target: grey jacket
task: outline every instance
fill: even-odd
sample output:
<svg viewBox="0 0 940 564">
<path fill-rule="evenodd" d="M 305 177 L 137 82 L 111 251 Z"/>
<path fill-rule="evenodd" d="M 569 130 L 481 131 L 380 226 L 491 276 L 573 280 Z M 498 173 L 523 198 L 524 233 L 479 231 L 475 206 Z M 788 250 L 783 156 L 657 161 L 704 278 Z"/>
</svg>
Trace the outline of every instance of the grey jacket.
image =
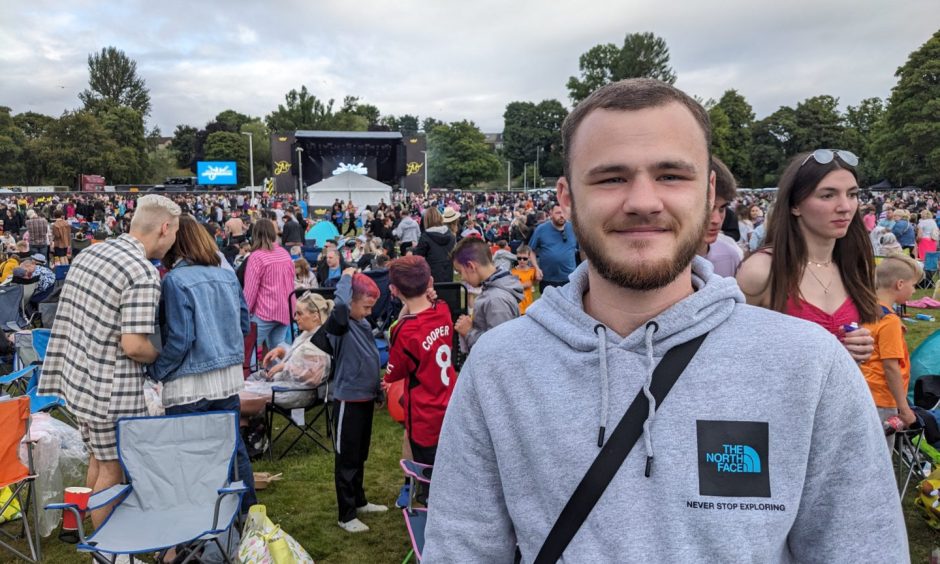
<svg viewBox="0 0 940 564">
<path fill-rule="evenodd" d="M 734 279 L 717 277 L 703 258 L 693 262 L 693 293 L 623 339 L 584 312 L 582 298 L 587 288 L 587 264 L 580 265 L 564 288 L 551 288 L 519 318 L 492 329 L 477 342 L 460 374 L 444 422 L 434 469 L 433 506 L 427 526 L 423 562 L 512 562 L 517 542 L 524 562 L 532 562 L 559 514 L 598 453 L 599 426 L 606 426 L 608 437 L 667 349 L 709 331 L 707 339 L 664 401 L 648 418 L 645 431 L 563 555 L 564 562 L 909 562 L 907 537 L 884 437 L 871 396 L 856 364 L 833 336 L 815 324 L 745 304 Z M 648 456 L 654 456 L 649 478 L 644 475 Z"/>
<path fill-rule="evenodd" d="M 349 317 L 349 305 L 352 299 L 352 283 L 350 275 L 343 275 L 337 284 L 334 297 L 334 308 L 325 326 L 334 354 L 333 362 L 335 366 L 333 390 L 333 397 L 338 400 L 353 401 L 371 400 L 376 397 L 379 389 L 380 359 L 370 325 L 366 319 L 356 321 Z"/>
<path fill-rule="evenodd" d="M 498 270 L 483 282 L 481 294 L 475 299 L 472 328 L 466 337 L 461 336 L 460 341 L 461 350 L 468 352 L 484 333 L 505 322 L 519 317 L 519 304 L 524 296 L 524 291 L 519 280 L 506 271 Z"/>
</svg>

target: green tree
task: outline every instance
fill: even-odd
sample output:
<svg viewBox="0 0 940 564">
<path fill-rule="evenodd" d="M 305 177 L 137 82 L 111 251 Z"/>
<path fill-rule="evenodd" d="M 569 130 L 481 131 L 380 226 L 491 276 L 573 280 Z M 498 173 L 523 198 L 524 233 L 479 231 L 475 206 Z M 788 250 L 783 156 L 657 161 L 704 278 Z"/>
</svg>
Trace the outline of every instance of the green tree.
<svg viewBox="0 0 940 564">
<path fill-rule="evenodd" d="M 538 103 L 518 101 L 509 103 L 504 113 L 503 150 L 504 157 L 511 161 L 514 170 L 521 171 L 526 163 L 534 163 L 538 155 L 540 176 L 561 176 L 563 172 L 563 164 L 561 156 L 561 125 L 567 115 L 567 111 L 559 101 L 552 99 Z"/>
<path fill-rule="evenodd" d="M 763 119 L 755 122 L 752 128 L 752 142 L 750 155 L 751 169 L 751 177 L 748 184 L 754 188 L 775 186 L 788 156 L 796 152 L 792 148 L 795 126 L 795 117 L 793 108 L 782 106 L 777 111 Z"/>
<path fill-rule="evenodd" d="M 39 156 L 47 165 L 44 181 L 55 185 L 77 186 L 77 174 L 100 174 L 105 176 L 109 183 L 124 183 L 132 180 L 120 177 L 123 172 L 120 162 L 119 148 L 108 130 L 103 126 L 92 112 L 80 110 L 65 113 L 50 126 L 40 145 Z"/>
<path fill-rule="evenodd" d="M 133 108 L 125 106 L 109 105 L 97 114 L 97 119 L 101 126 L 109 133 L 112 140 L 119 149 L 109 157 L 109 171 L 110 177 L 105 176 L 114 183 L 140 183 L 149 177 L 147 149 L 143 116 Z"/>
<path fill-rule="evenodd" d="M 804 151 L 810 151 L 820 148 L 838 147 L 844 132 L 843 118 L 838 109 L 838 98 L 827 95 L 822 95 L 809 98 L 797 104 L 794 112 L 795 130 L 788 156 Z"/>
<path fill-rule="evenodd" d="M 149 91 L 144 80 L 137 75 L 137 64 L 122 51 L 110 46 L 102 49 L 100 53 L 93 53 L 88 56 L 89 78 L 89 88 L 80 93 L 79 97 L 87 109 L 95 110 L 103 102 L 130 107 L 145 117 L 149 115 L 151 107 Z"/>
<path fill-rule="evenodd" d="M 940 188 L 940 93 L 940 31 L 936 31 L 931 38 L 909 56 L 908 60 L 894 73 L 898 80 L 889 99 L 883 120 L 877 128 L 874 149 L 881 157 L 881 171 L 889 179 L 901 186 L 911 184 L 927 188 Z"/>
<path fill-rule="evenodd" d="M 670 56 L 666 41 L 650 32 L 626 34 L 622 47 L 618 48 L 614 43 L 596 45 L 580 56 L 579 61 L 580 79 L 572 76 L 567 82 L 570 98 L 575 105 L 599 87 L 609 83 L 628 78 L 645 77 L 658 79 L 671 84 L 675 83 L 676 75 L 669 63 Z"/>
<path fill-rule="evenodd" d="M 205 144 L 205 160 L 212 161 L 236 161 L 237 184 L 241 186 L 249 185 L 248 141 L 246 136 L 226 131 L 217 131 L 208 135 Z"/>
<path fill-rule="evenodd" d="M 731 152 L 730 147 L 732 132 L 730 119 L 721 107 L 716 104 L 707 109 L 711 126 L 711 150 L 714 155 L 724 161 Z"/>
<path fill-rule="evenodd" d="M 50 128 L 54 126 L 56 118 L 33 112 L 24 112 L 13 117 L 14 123 L 23 131 L 25 138 L 23 145 L 23 151 L 20 158 L 24 168 L 24 176 L 22 183 L 28 185 L 40 185 L 44 183 L 47 167 L 46 161 L 40 157 L 40 151 L 43 140 Z"/>
<path fill-rule="evenodd" d="M 492 179 L 500 170 L 500 161 L 485 143 L 485 136 L 473 122 L 464 120 L 445 125 L 436 125 L 428 135 L 428 164 L 429 184 L 436 186 L 464 189 L 469 188 L 479 183 Z"/>
<path fill-rule="evenodd" d="M 9 107 L 0 106 L 0 184 L 20 184 L 25 180 L 26 170 L 22 158 L 25 143 L 27 138 L 25 134 L 15 122 Z"/>
<path fill-rule="evenodd" d="M 188 125 L 180 125 L 176 126 L 170 146 L 175 158 L 176 166 L 180 168 L 189 168 L 195 166 L 195 145 L 198 129 Z"/>
<path fill-rule="evenodd" d="M 403 136 L 408 137 L 416 135 L 419 129 L 419 120 L 418 116 L 408 114 L 404 114 L 398 118 L 399 120 L 399 125 L 396 129 L 401 132 Z"/>
<path fill-rule="evenodd" d="M 862 100 L 858 106 L 848 106 L 844 115 L 845 127 L 840 147 L 853 152 L 859 156 L 858 172 L 861 180 L 873 183 L 879 181 L 880 156 L 873 146 L 876 128 L 884 117 L 885 108 L 880 98 L 868 98 Z"/>
<path fill-rule="evenodd" d="M 421 121 L 421 131 L 423 131 L 429 135 L 434 128 L 440 125 L 445 125 L 442 121 L 432 117 L 428 117 Z"/>
<path fill-rule="evenodd" d="M 238 132 L 243 125 L 253 120 L 253 118 L 247 115 L 238 112 L 234 110 L 228 109 L 218 114 L 214 121 L 225 126 L 225 130 L 234 132 Z"/>
<path fill-rule="evenodd" d="M 736 178 L 744 182 L 751 176 L 751 164 L 750 160 L 752 139 L 752 128 L 755 118 L 752 107 L 742 95 L 733 89 L 726 91 L 715 105 L 712 111 L 720 110 L 727 120 L 727 130 L 724 135 L 723 146 L 720 151 L 716 150 L 713 143 L 713 151 L 729 168 Z"/>
<path fill-rule="evenodd" d="M 334 100 L 330 100 L 325 104 L 312 94 L 311 95 L 304 84 L 299 92 L 295 89 L 290 90 L 285 96 L 285 104 L 280 104 L 276 110 L 265 117 L 265 123 L 272 132 L 283 132 L 297 130 L 318 130 L 327 129 L 332 122 Z"/>
</svg>

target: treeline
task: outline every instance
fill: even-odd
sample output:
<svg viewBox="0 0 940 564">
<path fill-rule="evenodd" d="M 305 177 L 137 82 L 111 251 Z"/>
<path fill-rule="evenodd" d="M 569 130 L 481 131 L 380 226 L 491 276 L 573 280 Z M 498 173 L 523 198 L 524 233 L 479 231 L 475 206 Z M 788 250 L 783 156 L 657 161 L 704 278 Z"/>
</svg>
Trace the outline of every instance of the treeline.
<svg viewBox="0 0 940 564">
<path fill-rule="evenodd" d="M 304 86 L 287 92 L 283 102 L 262 118 L 227 109 L 202 126 L 178 124 L 168 146 L 160 145 L 160 130 L 144 128 L 151 106 L 146 82 L 137 75 L 136 63 L 112 46 L 89 56 L 89 88 L 78 95 L 84 106 L 56 118 L 32 112 L 13 114 L 11 109 L 0 105 L 0 184 L 74 185 L 78 173 L 104 174 L 109 183 L 161 182 L 167 176 L 192 173 L 198 160 L 232 160 L 238 163 L 239 183 L 249 185 L 249 136 L 252 142 L 256 182 L 270 174 L 269 134 L 300 129 L 350 131 L 400 131 L 405 137 L 422 131 L 428 136 L 428 175 L 431 186 L 466 188 L 480 185 L 505 186 L 507 172 L 516 186 L 524 176 L 558 177 L 562 172 L 560 127 L 569 110 L 559 100 L 513 101 L 505 107 L 503 137 L 495 152 L 472 120 L 444 123 L 432 117 L 383 115 L 378 107 L 347 95 L 339 106 L 332 100 L 320 100 Z M 940 40 L 939 30 L 896 70 L 897 83 L 887 101 L 873 97 L 840 111 L 838 97 L 816 95 L 757 119 L 748 100 L 735 89 L 729 89 L 717 100 L 703 100 L 713 123 L 713 152 L 727 163 L 743 187 L 774 186 L 786 161 L 796 153 L 819 148 L 842 148 L 859 155 L 861 182 L 871 184 L 886 179 L 898 186 L 940 187 Z M 566 84 L 573 105 L 601 85 L 625 78 L 647 76 L 674 83 L 677 77 L 665 41 L 651 33 L 627 33 L 622 45 L 600 44 L 579 56 L 579 77 L 570 77 Z"/>
</svg>

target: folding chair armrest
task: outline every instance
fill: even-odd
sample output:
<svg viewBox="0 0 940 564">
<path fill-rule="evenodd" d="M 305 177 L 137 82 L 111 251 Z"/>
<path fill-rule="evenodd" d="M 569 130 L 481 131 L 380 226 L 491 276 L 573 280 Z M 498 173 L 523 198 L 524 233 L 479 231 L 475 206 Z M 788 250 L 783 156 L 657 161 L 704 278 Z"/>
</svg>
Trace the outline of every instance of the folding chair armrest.
<svg viewBox="0 0 940 564">
<path fill-rule="evenodd" d="M 72 503 L 54 503 L 44 506 L 44 509 L 48 511 L 55 511 L 59 510 L 66 511 L 71 511 L 75 516 L 79 538 L 79 543 L 84 544 L 86 543 L 82 520 L 82 516 L 77 505 Z"/>
<path fill-rule="evenodd" d="M 218 526 L 218 520 L 221 502 L 227 495 L 239 495 L 248 491 L 248 488 L 244 482 L 245 481 L 231 482 L 229 485 L 218 490 L 218 496 L 215 503 L 214 509 L 212 530 L 216 530 Z"/>
<path fill-rule="evenodd" d="M 248 492 L 248 488 L 244 481 L 236 481 L 238 482 L 233 482 L 226 487 L 220 488 L 217 493 L 221 496 L 232 494 Z"/>
<path fill-rule="evenodd" d="M 402 459 L 400 461 L 400 465 L 405 475 L 418 481 L 429 484 L 431 483 L 431 479 L 427 477 L 426 473 L 429 473 L 433 468 L 433 466 L 419 463 L 410 460 Z"/>
<path fill-rule="evenodd" d="M 95 510 L 108 505 L 118 498 L 127 493 L 133 488 L 130 484 L 118 484 L 96 493 L 90 496 L 88 504 L 87 510 Z"/>
<path fill-rule="evenodd" d="M 32 372 L 38 367 L 33 364 L 22 369 L 2 376 L 0 376 L 0 385 L 8 385 L 19 380 L 32 375 Z"/>
<path fill-rule="evenodd" d="M 273 386 L 271 389 L 273 394 L 289 392 L 312 392 L 317 390 L 317 387 L 291 387 Z"/>
</svg>

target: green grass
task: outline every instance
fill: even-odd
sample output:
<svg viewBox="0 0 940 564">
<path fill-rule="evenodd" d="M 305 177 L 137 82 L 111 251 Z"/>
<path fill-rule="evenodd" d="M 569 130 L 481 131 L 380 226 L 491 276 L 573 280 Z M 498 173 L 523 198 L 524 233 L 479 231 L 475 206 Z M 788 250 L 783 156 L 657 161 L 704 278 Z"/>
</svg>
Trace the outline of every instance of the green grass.
<svg viewBox="0 0 940 564">
<path fill-rule="evenodd" d="M 364 534 L 350 535 L 337 528 L 336 503 L 333 482 L 333 456 L 307 442 L 301 442 L 293 452 L 280 461 L 254 463 L 255 471 L 283 472 L 283 479 L 258 494 L 260 502 L 267 506 L 269 516 L 303 545 L 318 563 L 373 562 L 401 562 L 410 548 L 401 512 L 393 507 L 403 478 L 397 461 L 401 458 L 402 428 L 390 419 L 385 409 L 376 409 L 370 456 L 366 466 L 365 487 L 370 502 L 390 505 L 389 513 L 363 517 L 372 530 Z M 912 503 L 913 495 L 909 494 L 903 504 L 908 531 L 912 562 L 927 562 L 932 549 L 940 544 L 940 533 L 930 528 Z M 44 561 L 59 563 L 86 561 L 86 557 L 78 557 L 73 546 L 58 542 L 55 533 L 43 541 Z M 940 322 L 906 323 L 908 329 L 907 338 L 912 351 L 925 338 L 940 327 Z M 275 449 L 276 454 L 288 443 L 280 443 Z M 908 309 L 912 316 L 921 310 Z M 851 451 L 846 451 L 847 460 L 851 461 Z M 925 293 L 918 292 L 917 299 Z"/>
</svg>

